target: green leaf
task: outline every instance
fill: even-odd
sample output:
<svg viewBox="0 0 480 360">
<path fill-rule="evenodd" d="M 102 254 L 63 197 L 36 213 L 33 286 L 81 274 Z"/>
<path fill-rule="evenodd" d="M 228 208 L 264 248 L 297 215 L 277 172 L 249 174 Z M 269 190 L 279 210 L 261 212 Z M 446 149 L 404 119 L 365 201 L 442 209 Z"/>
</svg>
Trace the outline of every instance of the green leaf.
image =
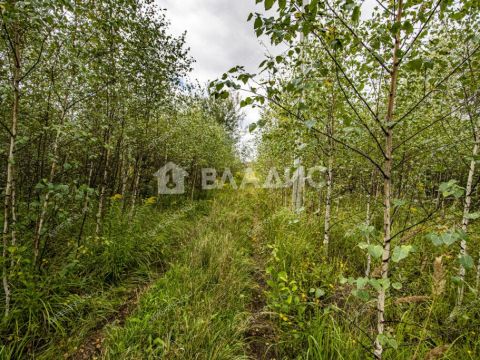
<svg viewBox="0 0 480 360">
<path fill-rule="evenodd" d="M 254 22 L 254 29 L 256 30 L 260 28 L 263 24 L 263 22 L 261 18 L 262 17 L 257 16 Z"/>
<path fill-rule="evenodd" d="M 383 279 L 379 279 L 378 282 L 383 289 L 386 290 L 390 287 L 390 280 L 387 278 L 381 278 Z"/>
<path fill-rule="evenodd" d="M 474 263 L 473 259 L 470 255 L 466 254 L 462 256 L 459 256 L 459 260 L 458 258 L 460 265 L 462 265 L 466 270 L 470 269 L 474 267 Z"/>
<path fill-rule="evenodd" d="M 369 280 L 369 278 L 365 277 L 359 277 L 361 278 L 357 278 L 355 282 L 356 282 L 357 288 L 358 290 L 362 289 L 368 284 Z"/>
<path fill-rule="evenodd" d="M 402 29 L 405 30 L 408 35 L 412 33 L 414 29 L 412 23 L 408 20 L 404 22 L 402 26 Z"/>
<path fill-rule="evenodd" d="M 248 128 L 250 133 L 254 131 L 257 127 L 257 124 L 255 123 L 251 123 Z"/>
<path fill-rule="evenodd" d="M 275 0 L 265 0 L 265 10 L 267 10 L 267 11 L 271 9 L 273 6 L 275 2 Z"/>
<path fill-rule="evenodd" d="M 381 286 L 378 280 L 379 279 L 371 279 L 370 278 L 369 283 L 375 290 L 379 291 L 381 290 Z"/>
<path fill-rule="evenodd" d="M 353 289 L 352 292 L 353 295 L 359 298 L 364 301 L 366 301 L 370 300 L 370 295 L 368 291 L 367 290 L 359 289 Z"/>
<path fill-rule="evenodd" d="M 393 282 L 392 285 L 393 288 L 397 290 L 400 290 L 402 288 L 402 284 L 398 282 Z"/>
<path fill-rule="evenodd" d="M 419 58 L 409 61 L 405 66 L 411 70 L 420 70 L 422 66 L 423 62 L 423 60 Z"/>
<path fill-rule="evenodd" d="M 396 35 L 400 29 L 401 25 L 401 23 L 400 22 L 396 22 L 392 25 L 391 29 L 391 33 L 394 35 Z"/>
<path fill-rule="evenodd" d="M 480 218 L 480 212 L 476 212 L 474 213 L 470 213 L 464 216 L 468 219 L 473 220 Z"/>
<path fill-rule="evenodd" d="M 378 334 L 377 337 L 378 342 L 382 344 L 383 346 L 387 347 L 387 346 L 392 348 L 394 349 L 398 349 L 398 343 L 392 336 L 385 334 Z"/>
<path fill-rule="evenodd" d="M 394 199 L 392 202 L 392 205 L 393 203 L 394 207 L 398 207 L 402 206 L 406 204 L 406 201 L 401 199 Z"/>
<path fill-rule="evenodd" d="M 281 10 L 282 10 L 286 7 L 287 1 L 285 0 L 278 0 L 278 5 Z"/>
<path fill-rule="evenodd" d="M 413 246 L 411 245 L 402 245 L 394 248 L 392 256 L 392 261 L 397 262 L 401 261 L 402 259 L 406 258 L 413 249 Z"/>
<path fill-rule="evenodd" d="M 305 123 L 305 124 L 308 129 L 312 129 L 316 124 L 316 120 L 307 120 Z"/>
<path fill-rule="evenodd" d="M 462 283 L 462 281 L 460 277 L 456 276 L 452 276 L 451 279 L 453 283 L 457 285 L 461 283 Z"/>
<path fill-rule="evenodd" d="M 379 258 L 382 256 L 383 252 L 383 247 L 380 245 L 369 245 L 368 247 L 368 251 L 371 256 L 375 258 Z"/>
<path fill-rule="evenodd" d="M 323 289 L 317 288 L 315 291 L 315 296 L 316 298 L 320 298 L 321 296 L 325 295 L 325 291 Z"/>
<path fill-rule="evenodd" d="M 438 234 L 434 233 L 430 233 L 426 235 L 427 239 L 431 240 L 434 246 L 439 246 L 443 245 L 443 241 L 441 237 Z"/>
<path fill-rule="evenodd" d="M 368 248 L 370 245 L 368 243 L 362 242 L 357 245 L 359 248 L 363 250 Z"/>
<path fill-rule="evenodd" d="M 453 244 L 454 243 L 460 238 L 457 232 L 446 232 L 441 235 L 442 242 L 446 245 L 448 246 Z"/>
<path fill-rule="evenodd" d="M 279 275 L 277 275 L 279 280 L 284 281 L 288 281 L 288 276 L 286 272 L 284 271 L 282 271 L 277 274 Z"/>
<path fill-rule="evenodd" d="M 464 195 L 462 194 L 464 193 L 464 189 L 457 184 L 459 182 L 456 180 L 450 180 L 447 182 L 441 183 L 439 187 L 439 190 L 445 198 L 446 197 L 453 195 L 455 198 L 459 198 Z"/>
<path fill-rule="evenodd" d="M 360 8 L 361 7 L 357 5 L 353 10 L 351 19 L 354 23 L 358 23 L 358 22 L 360 18 L 361 13 Z"/>
<path fill-rule="evenodd" d="M 457 230 L 456 230 L 445 232 L 441 234 L 433 233 L 427 234 L 427 239 L 431 240 L 434 246 L 439 246 L 444 245 L 449 246 L 453 244 L 457 241 L 466 238 L 466 234 L 463 230 L 459 229 Z"/>
</svg>

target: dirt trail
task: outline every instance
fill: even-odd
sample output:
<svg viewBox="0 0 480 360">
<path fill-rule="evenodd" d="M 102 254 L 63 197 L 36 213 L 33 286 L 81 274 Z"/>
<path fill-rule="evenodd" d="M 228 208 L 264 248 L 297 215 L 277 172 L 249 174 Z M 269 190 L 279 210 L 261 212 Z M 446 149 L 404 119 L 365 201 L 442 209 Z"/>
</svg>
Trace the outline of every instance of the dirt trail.
<svg viewBox="0 0 480 360">
<path fill-rule="evenodd" d="M 255 268 L 253 276 L 256 283 L 249 308 L 251 315 L 248 332 L 247 330 L 246 337 L 248 345 L 248 354 L 251 359 L 266 360 L 272 360 L 276 358 L 272 344 L 276 344 L 275 326 L 270 319 L 266 306 L 265 289 L 266 289 L 265 270 L 265 261 L 262 254 L 263 250 L 260 241 L 257 236 L 260 224 L 256 213 L 253 220 L 253 226 L 251 236 L 254 266 Z"/>
<path fill-rule="evenodd" d="M 70 355 L 66 354 L 65 358 L 72 360 L 90 360 L 102 358 L 103 344 L 105 337 L 105 328 L 109 325 L 114 324 L 118 326 L 122 326 L 129 315 L 135 310 L 142 295 L 157 281 L 159 277 L 154 277 L 149 283 L 134 289 L 127 297 L 124 303 L 119 307 L 115 313 L 99 322 L 91 331 L 89 335 L 85 339 L 82 344 L 78 347 L 74 353 Z"/>
</svg>

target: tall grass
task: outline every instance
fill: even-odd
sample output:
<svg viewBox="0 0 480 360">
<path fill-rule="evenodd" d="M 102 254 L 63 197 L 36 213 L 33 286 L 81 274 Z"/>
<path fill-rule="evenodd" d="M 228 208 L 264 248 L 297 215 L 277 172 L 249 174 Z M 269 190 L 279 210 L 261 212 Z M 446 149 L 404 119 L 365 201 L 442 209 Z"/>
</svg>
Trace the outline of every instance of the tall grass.
<svg viewBox="0 0 480 360">
<path fill-rule="evenodd" d="M 356 245 L 363 240 L 355 228 L 363 221 L 362 207 L 356 198 L 344 199 L 341 206 L 335 210 L 329 252 L 327 256 L 322 248 L 323 230 L 323 219 L 310 213 L 295 214 L 288 208 L 276 207 L 269 196 L 258 199 L 263 205 L 261 228 L 258 234 L 267 256 L 267 306 L 273 312 L 279 338 L 272 351 L 280 359 L 353 359 L 372 358 L 371 350 L 375 334 L 376 306 L 374 298 L 365 302 L 352 294 L 353 286 L 340 283 L 340 277 L 363 277 L 365 269 L 365 255 Z M 414 244 L 417 251 L 400 264 L 393 263 L 391 271 L 392 281 L 400 281 L 404 286 L 400 289 L 390 289 L 387 301 L 387 330 L 398 342 L 398 348 L 386 348 L 385 357 L 389 359 L 421 359 L 425 358 L 466 359 L 480 358 L 480 340 L 478 332 L 480 300 L 473 290 L 469 294 L 469 301 L 453 319 L 451 315 L 455 302 L 456 286 L 452 278 L 456 273 L 458 265 L 455 256 L 455 249 L 443 254 L 443 261 L 441 265 L 434 260 L 440 255 L 424 235 L 427 230 L 402 241 Z M 378 229 L 382 220 L 374 216 L 372 222 Z M 373 266 L 373 272 L 379 264 L 378 260 Z M 410 221 L 416 221 L 413 213 Z"/>
<path fill-rule="evenodd" d="M 214 200 L 210 214 L 197 222 L 190 237 L 182 242 L 180 252 L 165 275 L 149 291 L 142 299 L 137 310 L 126 322 L 124 326 L 109 327 L 105 347 L 105 359 L 243 359 L 247 358 L 246 349 L 243 335 L 248 324 L 248 307 L 252 286 L 251 274 L 253 265 L 251 260 L 249 236 L 252 221 L 248 203 L 232 194 L 228 196 Z"/>
<path fill-rule="evenodd" d="M 194 204 L 187 204 L 169 211 L 161 211 L 150 205 L 140 206 L 135 216 L 131 221 L 122 213 L 120 204 L 114 204 L 106 218 L 105 234 L 101 237 L 86 236 L 78 246 L 71 234 L 78 234 L 74 224 L 57 235 L 56 243 L 52 245 L 52 250 L 46 254 L 44 262 L 39 270 L 26 270 L 16 275 L 13 292 L 13 311 L 8 319 L 2 323 L 1 332 L 0 359 L 16 359 L 35 357 L 58 358 L 91 330 L 112 316 L 133 290 L 142 284 L 147 283 L 152 276 L 166 267 L 166 263 L 179 240 L 187 235 L 188 226 L 199 213 L 203 213 L 205 207 L 203 203 Z"/>
</svg>

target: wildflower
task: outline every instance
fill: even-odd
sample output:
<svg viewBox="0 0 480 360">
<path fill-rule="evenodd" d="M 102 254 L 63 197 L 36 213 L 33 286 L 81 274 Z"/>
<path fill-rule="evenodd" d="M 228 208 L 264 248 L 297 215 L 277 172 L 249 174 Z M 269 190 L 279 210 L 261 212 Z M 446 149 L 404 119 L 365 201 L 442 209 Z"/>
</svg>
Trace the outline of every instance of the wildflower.
<svg viewBox="0 0 480 360">
<path fill-rule="evenodd" d="M 120 200 L 124 197 L 120 194 L 116 194 L 112 196 L 111 199 L 111 200 L 115 201 Z"/>
<path fill-rule="evenodd" d="M 156 197 L 154 196 L 147 198 L 144 202 L 145 205 L 152 205 L 156 203 Z"/>
</svg>

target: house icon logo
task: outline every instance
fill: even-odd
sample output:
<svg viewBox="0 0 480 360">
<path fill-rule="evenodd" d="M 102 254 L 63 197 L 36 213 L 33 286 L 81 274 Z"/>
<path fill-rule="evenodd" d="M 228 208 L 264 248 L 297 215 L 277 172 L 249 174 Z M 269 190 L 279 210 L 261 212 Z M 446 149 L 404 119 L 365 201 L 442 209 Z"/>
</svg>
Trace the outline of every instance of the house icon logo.
<svg viewBox="0 0 480 360">
<path fill-rule="evenodd" d="M 184 169 L 172 162 L 168 162 L 153 175 L 157 177 L 158 185 L 158 194 L 169 194 L 167 195 L 176 194 L 182 194 L 185 192 L 184 179 L 188 174 Z"/>
</svg>

